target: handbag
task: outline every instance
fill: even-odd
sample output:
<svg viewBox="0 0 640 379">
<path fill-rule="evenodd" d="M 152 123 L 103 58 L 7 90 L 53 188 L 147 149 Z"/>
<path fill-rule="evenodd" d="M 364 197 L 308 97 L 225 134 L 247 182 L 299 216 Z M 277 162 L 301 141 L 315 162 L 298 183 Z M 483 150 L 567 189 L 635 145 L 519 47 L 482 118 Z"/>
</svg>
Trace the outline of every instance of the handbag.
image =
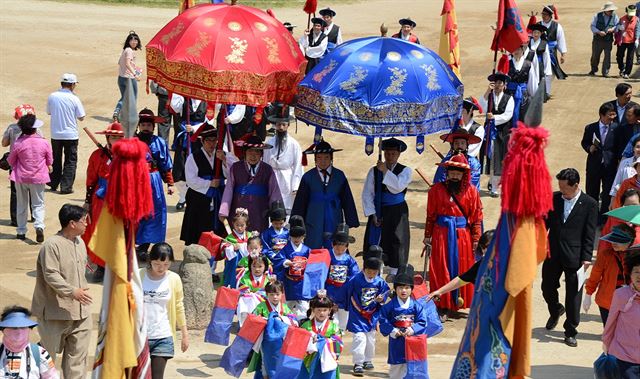
<svg viewBox="0 0 640 379">
<path fill-rule="evenodd" d="M 620 379 L 621 377 L 619 369 L 617 365 L 617 359 L 613 355 L 609 355 L 602 353 L 595 361 L 593 365 L 594 367 L 594 379 Z"/>
<path fill-rule="evenodd" d="M 9 152 L 5 152 L 1 158 L 0 159 L 0 169 L 7 171 L 11 169 L 11 167 L 8 161 Z"/>
</svg>

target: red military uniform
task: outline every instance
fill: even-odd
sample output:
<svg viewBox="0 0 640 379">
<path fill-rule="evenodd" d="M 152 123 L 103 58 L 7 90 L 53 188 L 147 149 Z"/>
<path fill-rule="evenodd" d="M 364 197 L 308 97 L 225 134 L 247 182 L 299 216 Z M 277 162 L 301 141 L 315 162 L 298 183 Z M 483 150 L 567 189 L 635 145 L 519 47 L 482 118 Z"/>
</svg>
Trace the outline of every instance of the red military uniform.
<svg viewBox="0 0 640 379">
<path fill-rule="evenodd" d="M 481 227 L 483 217 L 482 206 L 478 191 L 475 187 L 470 185 L 469 167 L 464 156 L 458 154 L 442 164 L 446 167 L 461 167 L 466 169 L 462 181 L 461 192 L 455 195 L 463 211 L 456 203 L 447 189 L 446 182 L 437 183 L 428 192 L 427 214 L 425 232 L 425 237 L 430 238 L 432 247 L 430 263 L 430 288 L 435 290 L 442 287 L 452 279 L 468 270 L 475 262 L 473 245 L 479 241 L 482 232 Z M 456 291 L 441 296 L 438 308 L 452 310 L 470 307 L 473 295 L 473 285 L 468 285 L 458 290 L 460 294 L 456 296 Z M 464 301 L 463 306 L 458 306 L 456 297 L 461 297 Z"/>
</svg>

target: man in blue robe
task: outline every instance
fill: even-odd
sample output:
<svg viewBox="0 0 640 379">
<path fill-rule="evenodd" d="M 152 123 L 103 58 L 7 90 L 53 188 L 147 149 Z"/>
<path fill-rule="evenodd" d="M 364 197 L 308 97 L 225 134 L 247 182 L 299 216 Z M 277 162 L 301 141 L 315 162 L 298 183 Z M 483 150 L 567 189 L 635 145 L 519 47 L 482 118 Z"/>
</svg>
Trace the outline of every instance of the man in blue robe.
<svg viewBox="0 0 640 379">
<path fill-rule="evenodd" d="M 291 215 L 299 215 L 304 218 L 307 231 L 305 241 L 306 245 L 313 249 L 323 247 L 327 248 L 331 247 L 331 240 L 324 235 L 331 235 L 336 229 L 337 225 L 344 222 L 351 228 L 359 227 L 359 222 L 354 199 L 347 179 L 343 171 L 333 167 L 333 153 L 342 150 L 332 148 L 328 142 L 321 141 L 303 153 L 314 155 L 316 167 L 306 172 L 303 176 L 291 211 Z"/>
<path fill-rule="evenodd" d="M 167 214 L 166 201 L 164 194 L 163 181 L 168 187 L 167 192 L 170 196 L 174 191 L 174 182 L 172 174 L 172 168 L 173 166 L 168 146 L 164 139 L 153 134 L 155 126 L 162 118 L 156 117 L 152 111 L 146 108 L 140 111 L 137 137 L 148 145 L 149 149 L 147 156 L 147 161 L 149 165 L 150 178 L 154 207 L 154 214 L 141 220 L 136 235 L 136 249 L 139 260 L 146 261 L 147 251 L 150 244 L 162 242 L 166 241 Z"/>
</svg>

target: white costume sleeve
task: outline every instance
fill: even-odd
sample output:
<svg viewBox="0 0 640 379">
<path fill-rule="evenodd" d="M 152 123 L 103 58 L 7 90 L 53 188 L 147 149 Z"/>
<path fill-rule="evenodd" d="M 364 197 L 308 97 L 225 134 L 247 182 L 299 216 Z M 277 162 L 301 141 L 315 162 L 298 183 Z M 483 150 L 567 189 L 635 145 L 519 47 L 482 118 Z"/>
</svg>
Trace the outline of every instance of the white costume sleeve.
<svg viewBox="0 0 640 379">
<path fill-rule="evenodd" d="M 336 42 L 337 45 L 339 45 L 343 43 L 342 30 L 342 28 L 339 28 L 338 30 L 338 34 Z"/>
<path fill-rule="evenodd" d="M 513 116 L 514 106 L 514 102 L 513 97 L 510 97 L 507 103 L 504 113 L 499 115 L 494 115 L 495 123 L 496 125 L 500 125 L 504 124 L 510 120 Z"/>
<path fill-rule="evenodd" d="M 530 96 L 534 95 L 539 85 L 539 64 L 537 56 L 534 53 L 534 59 L 530 67 L 529 73 L 528 75 L 527 90 Z M 545 52 L 548 54 L 548 51 Z"/>
<path fill-rule="evenodd" d="M 227 117 L 229 124 L 236 124 L 240 122 L 244 117 L 246 106 L 241 104 L 237 104 L 239 105 L 236 105 L 233 111 Z"/>
<path fill-rule="evenodd" d="M 310 58 L 319 58 L 323 56 L 326 51 L 328 43 L 328 38 L 323 38 L 319 46 L 309 47 L 307 35 L 304 35 L 299 41 L 301 46 L 302 46 L 306 56 Z"/>
<path fill-rule="evenodd" d="M 470 145 L 468 150 L 468 154 L 471 156 L 478 157 L 482 144 L 482 142 L 479 143 Z M 474 134 L 483 141 L 485 134 L 484 126 L 480 125 L 476 130 Z"/>
<path fill-rule="evenodd" d="M 362 202 L 364 214 L 367 217 L 376 213 L 374 201 L 375 196 L 374 171 L 372 167 L 368 172 L 364 184 L 362 195 Z"/>
<path fill-rule="evenodd" d="M 400 193 L 406 189 L 411 182 L 412 176 L 412 169 L 406 166 L 400 174 L 396 176 L 391 170 L 387 170 L 387 171 L 383 178 L 383 183 L 392 194 L 396 194 Z"/>
<path fill-rule="evenodd" d="M 625 179 L 625 173 L 626 169 L 630 166 L 629 164 L 633 159 L 633 157 L 629 158 L 624 158 L 619 164 L 614 181 L 613 182 L 610 192 L 610 196 L 616 196 L 617 192 L 619 189 L 621 184 Z"/>
<path fill-rule="evenodd" d="M 184 102 L 184 97 L 180 95 L 174 93 L 171 97 L 170 106 L 173 111 L 178 115 L 182 115 L 183 108 Z"/>
<path fill-rule="evenodd" d="M 193 154 L 190 154 L 187 159 L 185 165 L 185 175 L 187 186 L 192 189 L 202 194 L 206 194 L 209 189 L 211 181 L 204 179 L 200 178 L 197 174 L 198 172 L 198 168 L 193 157 Z"/>
<path fill-rule="evenodd" d="M 544 75 L 547 76 L 553 75 L 549 49 L 548 45 L 544 50 L 543 57 Z"/>
<path fill-rule="evenodd" d="M 304 174 L 304 170 L 302 164 L 302 151 L 299 143 L 292 143 L 295 159 L 293 170 L 293 174 L 291 180 L 291 187 L 292 191 L 297 191 L 300 185 L 301 179 Z"/>
<path fill-rule="evenodd" d="M 567 52 L 567 48 L 565 34 L 563 28 L 558 22 L 557 27 L 557 49 L 560 53 L 564 53 L 563 54 Z"/>
</svg>

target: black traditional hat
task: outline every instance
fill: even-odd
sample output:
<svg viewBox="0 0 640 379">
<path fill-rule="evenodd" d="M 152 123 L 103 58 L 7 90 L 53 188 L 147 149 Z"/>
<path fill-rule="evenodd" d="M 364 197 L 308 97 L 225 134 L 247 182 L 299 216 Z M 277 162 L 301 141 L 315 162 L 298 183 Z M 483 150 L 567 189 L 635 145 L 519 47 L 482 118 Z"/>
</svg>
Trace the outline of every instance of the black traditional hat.
<svg viewBox="0 0 640 379">
<path fill-rule="evenodd" d="M 326 153 L 331 154 L 334 152 L 342 151 L 342 149 L 335 149 L 327 142 L 323 140 L 321 140 L 321 141 L 313 145 L 308 149 L 303 152 L 305 154 L 319 154 Z"/>
<path fill-rule="evenodd" d="M 390 138 L 382 141 L 381 148 L 383 151 L 386 150 L 399 150 L 397 151 L 402 152 L 406 151 L 407 147 L 406 143 L 394 137 Z"/>
<path fill-rule="evenodd" d="M 304 220 L 301 216 L 297 215 L 292 215 L 289 220 L 289 235 L 292 237 L 301 237 L 306 235 L 306 230 Z"/>
<path fill-rule="evenodd" d="M 291 31 L 297 26 L 293 24 L 292 24 L 289 22 L 285 22 L 284 21 L 283 26 L 290 31 Z"/>
<path fill-rule="evenodd" d="M 327 16 L 334 17 L 336 16 L 336 12 L 328 7 L 327 8 L 320 10 L 319 13 L 322 16 Z"/>
<path fill-rule="evenodd" d="M 405 18 L 403 18 L 399 20 L 399 24 L 403 26 L 406 25 L 408 25 L 412 27 L 413 28 L 415 28 L 417 24 L 409 17 Z"/>
<path fill-rule="evenodd" d="M 325 239 L 332 239 L 333 243 L 349 244 L 355 242 L 355 238 L 349 234 L 349 229 L 348 225 L 344 223 L 340 223 L 337 227 L 335 232 L 333 234 L 329 233 L 325 234 Z"/>
<path fill-rule="evenodd" d="M 268 213 L 271 221 L 279 220 L 284 221 L 286 218 L 286 210 L 284 204 L 281 200 L 277 200 L 273 202 L 272 202 Z"/>
<path fill-rule="evenodd" d="M 531 31 L 535 31 L 536 30 L 541 32 L 542 33 L 546 33 L 548 30 L 549 29 L 545 26 L 541 24 L 532 24 L 534 25 L 529 25 L 528 27 Z"/>
<path fill-rule="evenodd" d="M 505 82 L 505 83 L 509 81 L 511 78 L 506 74 L 500 72 L 496 72 L 496 73 L 489 75 L 487 79 L 491 82 L 494 82 L 499 80 Z"/>
<path fill-rule="evenodd" d="M 292 118 L 290 115 L 290 109 L 289 105 L 279 102 L 272 105 L 270 112 L 267 117 L 267 120 L 272 123 L 285 122 L 290 122 Z"/>
<path fill-rule="evenodd" d="M 200 127 L 199 131 L 198 136 L 203 139 L 207 137 L 217 137 L 218 130 L 212 125 L 207 122 L 204 122 Z"/>
<path fill-rule="evenodd" d="M 145 108 L 140 111 L 138 115 L 139 121 L 139 123 L 145 122 L 160 123 L 165 122 L 165 118 L 164 117 L 156 116 L 152 110 L 147 108 Z"/>
<path fill-rule="evenodd" d="M 463 100 L 463 108 L 467 110 L 471 110 L 474 109 L 478 110 L 481 115 L 483 112 L 483 110 L 479 102 L 475 97 L 471 96 L 469 96 Z"/>
<path fill-rule="evenodd" d="M 414 287 L 414 267 L 411 265 L 402 265 L 399 267 L 393 282 L 394 286 L 404 285 Z"/>
<path fill-rule="evenodd" d="M 262 150 L 269 149 L 273 147 L 272 145 L 263 143 L 263 142 L 259 136 L 254 135 L 250 137 L 245 141 L 239 140 L 235 142 L 236 145 L 241 147 L 245 150 L 254 149 L 258 150 Z"/>
<path fill-rule="evenodd" d="M 311 23 L 314 25 L 316 24 L 320 24 L 323 28 L 327 26 L 327 23 L 321 18 L 315 17 L 311 19 Z"/>
</svg>

